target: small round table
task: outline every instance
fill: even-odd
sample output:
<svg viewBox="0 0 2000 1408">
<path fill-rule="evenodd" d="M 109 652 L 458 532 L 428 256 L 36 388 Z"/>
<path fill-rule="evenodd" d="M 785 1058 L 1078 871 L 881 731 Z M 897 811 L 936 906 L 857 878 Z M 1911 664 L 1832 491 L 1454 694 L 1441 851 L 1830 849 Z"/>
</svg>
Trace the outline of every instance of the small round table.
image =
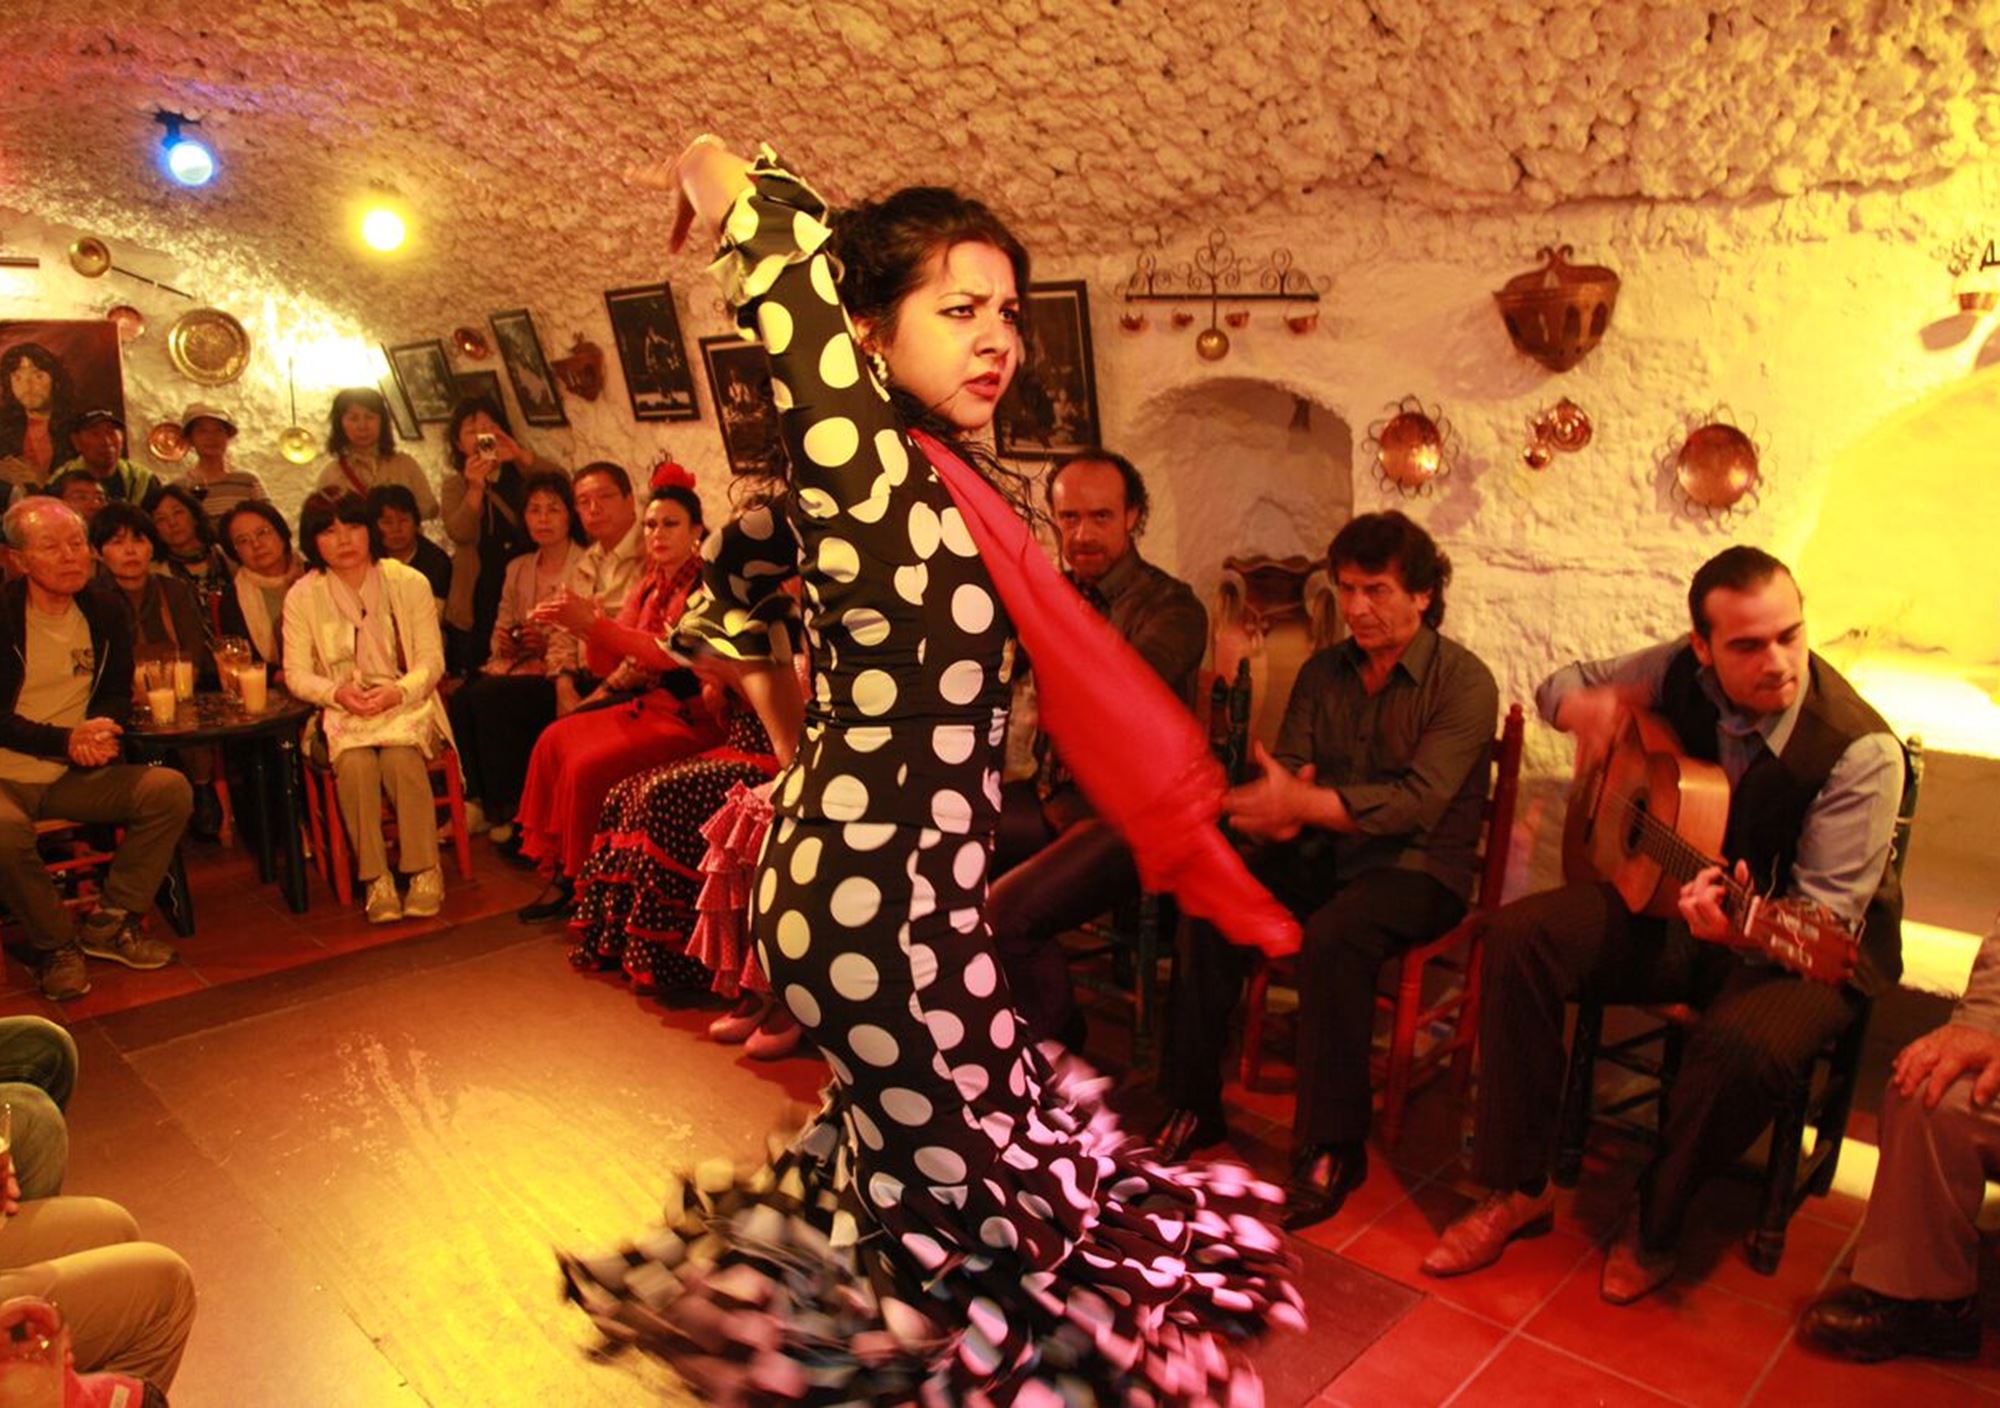
<svg viewBox="0 0 2000 1408">
<path fill-rule="evenodd" d="M 250 753 L 254 813 L 257 821 L 257 855 L 260 881 L 270 883 L 275 872 L 273 840 L 267 800 L 269 764 L 275 763 L 282 814 L 282 836 L 286 867 L 283 890 L 289 908 L 296 914 L 307 910 L 307 883 L 301 838 L 296 758 L 302 725 L 317 709 L 274 686 L 270 688 L 267 708 L 258 713 L 247 713 L 234 696 L 205 692 L 179 703 L 173 723 L 157 723 L 141 708 L 125 732 L 128 744 L 149 754 L 162 754 L 170 749 L 244 740 L 257 744 Z"/>
</svg>

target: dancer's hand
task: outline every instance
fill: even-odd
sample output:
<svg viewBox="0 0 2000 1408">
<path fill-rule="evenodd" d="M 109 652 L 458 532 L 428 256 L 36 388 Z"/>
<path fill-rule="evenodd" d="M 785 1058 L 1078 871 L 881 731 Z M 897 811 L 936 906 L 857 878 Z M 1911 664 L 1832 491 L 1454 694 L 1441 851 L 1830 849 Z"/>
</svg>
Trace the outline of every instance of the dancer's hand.
<svg viewBox="0 0 2000 1408">
<path fill-rule="evenodd" d="M 1296 836 L 1303 827 L 1306 803 L 1316 781 L 1316 769 L 1309 763 L 1295 775 L 1269 754 L 1261 742 L 1252 742 L 1253 759 L 1263 770 L 1263 777 L 1230 790 L 1224 798 L 1223 809 L 1231 825 L 1243 834 L 1259 840 L 1286 841 Z"/>
<path fill-rule="evenodd" d="M 631 166 L 625 173 L 627 183 L 657 189 L 678 191 L 679 198 L 669 241 L 670 251 L 679 252 L 697 225 L 710 242 L 719 235 L 721 223 L 734 201 L 750 184 L 750 165 L 711 134 L 701 134 L 673 160 Z"/>
</svg>

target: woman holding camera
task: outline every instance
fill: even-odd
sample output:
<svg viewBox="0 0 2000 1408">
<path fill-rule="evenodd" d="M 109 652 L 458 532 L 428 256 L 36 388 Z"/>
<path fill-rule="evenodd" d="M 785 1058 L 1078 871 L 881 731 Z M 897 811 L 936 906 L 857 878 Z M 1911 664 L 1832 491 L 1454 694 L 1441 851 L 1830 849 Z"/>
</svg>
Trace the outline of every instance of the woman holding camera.
<svg viewBox="0 0 2000 1408">
<path fill-rule="evenodd" d="M 446 602 L 445 621 L 460 641 L 454 672 L 477 670 L 488 658 L 509 564 L 538 546 L 526 523 L 525 504 L 529 476 L 545 472 L 563 473 L 560 467 L 538 458 L 512 437 L 504 408 L 489 396 L 474 396 L 461 399 L 446 430 L 451 469 L 443 483 L 443 524 L 455 547 L 451 590 Z"/>
</svg>

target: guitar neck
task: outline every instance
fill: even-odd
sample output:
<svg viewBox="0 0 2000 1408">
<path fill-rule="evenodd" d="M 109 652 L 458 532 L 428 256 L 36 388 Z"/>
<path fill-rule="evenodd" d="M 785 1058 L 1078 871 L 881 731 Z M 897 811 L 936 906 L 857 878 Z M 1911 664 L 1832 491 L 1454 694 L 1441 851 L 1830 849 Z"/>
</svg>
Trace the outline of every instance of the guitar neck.
<svg viewBox="0 0 2000 1408">
<path fill-rule="evenodd" d="M 1731 877 L 1728 865 L 1720 858 L 1710 856 L 1688 844 L 1670 827 L 1649 813 L 1641 812 L 1637 848 L 1643 854 L 1660 864 L 1666 876 L 1678 885 L 1687 885 L 1704 869 L 1719 868 L 1726 895 L 1724 906 L 1726 912 L 1739 924 L 1755 897 L 1754 892 Z"/>
</svg>

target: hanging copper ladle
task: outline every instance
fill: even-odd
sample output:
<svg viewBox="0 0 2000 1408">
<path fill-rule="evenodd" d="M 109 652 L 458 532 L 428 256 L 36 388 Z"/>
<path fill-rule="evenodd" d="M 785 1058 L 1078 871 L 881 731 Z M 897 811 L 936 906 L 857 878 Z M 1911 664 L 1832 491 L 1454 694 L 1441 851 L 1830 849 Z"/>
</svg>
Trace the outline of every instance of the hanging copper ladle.
<svg viewBox="0 0 2000 1408">
<path fill-rule="evenodd" d="M 107 272 L 117 272 L 166 292 L 192 301 L 192 296 L 160 281 L 115 264 L 108 243 L 94 236 L 82 236 L 72 243 L 68 250 L 68 261 L 73 270 L 83 277 L 94 279 L 102 276 Z"/>
<path fill-rule="evenodd" d="M 302 465 L 309 463 L 315 458 L 318 448 L 311 433 L 298 423 L 294 375 L 294 361 L 288 360 L 288 389 L 291 411 L 290 424 L 279 436 L 280 454 L 290 463 Z"/>
</svg>

